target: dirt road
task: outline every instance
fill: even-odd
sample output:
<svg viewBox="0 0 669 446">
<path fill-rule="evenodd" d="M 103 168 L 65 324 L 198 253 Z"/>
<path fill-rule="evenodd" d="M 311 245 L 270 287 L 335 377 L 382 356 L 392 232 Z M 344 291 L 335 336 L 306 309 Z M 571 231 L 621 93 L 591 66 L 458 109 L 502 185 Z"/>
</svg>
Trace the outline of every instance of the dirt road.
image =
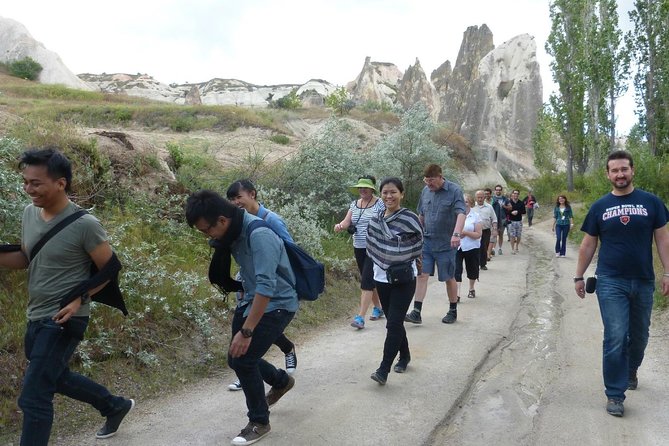
<svg viewBox="0 0 669 446">
<path fill-rule="evenodd" d="M 345 324 L 323 332 L 298 347 L 299 366 L 295 386 L 271 411 L 272 432 L 258 444 L 277 445 L 404 445 L 409 444 L 448 445 L 666 445 L 669 441 L 669 384 L 666 379 L 669 369 L 668 330 L 653 325 L 645 362 L 639 373 L 640 384 L 637 391 L 628 391 L 625 418 L 606 415 L 601 370 L 602 327 L 594 294 L 581 301 L 573 293 L 576 248 L 570 245 L 566 258 L 555 258 L 549 223 L 542 223 L 525 229 L 520 255 L 495 256 L 487 271 L 482 271 L 476 299 L 463 298 L 458 310 L 458 322 L 449 326 L 440 322 L 447 309 L 444 285 L 431 281 L 424 307 L 422 325 L 406 324 L 413 359 L 405 375 L 391 372 L 387 386 L 380 386 L 369 378 L 380 362 L 385 331 L 383 322 L 368 322 L 365 330 L 357 331 Z M 156 401 L 140 401 L 116 437 L 103 441 L 94 441 L 94 432 L 83 432 L 76 437 L 56 439 L 55 445 L 227 445 L 246 423 L 243 394 L 225 389 L 230 379 L 205 380 L 198 386 Z M 274 355 L 274 362 L 282 364 L 282 357 Z"/>
</svg>

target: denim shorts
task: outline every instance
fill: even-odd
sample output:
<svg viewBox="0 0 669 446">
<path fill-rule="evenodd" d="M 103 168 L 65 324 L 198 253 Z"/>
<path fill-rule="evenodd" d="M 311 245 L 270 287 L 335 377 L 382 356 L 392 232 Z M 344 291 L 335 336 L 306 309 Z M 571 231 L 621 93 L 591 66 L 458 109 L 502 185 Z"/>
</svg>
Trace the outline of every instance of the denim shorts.
<svg viewBox="0 0 669 446">
<path fill-rule="evenodd" d="M 422 266 L 422 273 L 434 276 L 435 264 L 438 270 L 438 280 L 442 283 L 454 278 L 455 272 L 456 249 L 452 249 L 445 251 L 432 252 L 426 242 L 423 246 L 422 257 L 423 261 Z"/>
</svg>

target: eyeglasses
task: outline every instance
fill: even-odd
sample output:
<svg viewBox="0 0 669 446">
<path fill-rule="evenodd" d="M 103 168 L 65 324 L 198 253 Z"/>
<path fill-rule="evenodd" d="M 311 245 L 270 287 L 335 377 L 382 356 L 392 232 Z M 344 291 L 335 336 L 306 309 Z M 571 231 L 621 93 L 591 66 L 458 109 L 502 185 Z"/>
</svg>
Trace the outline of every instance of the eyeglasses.
<svg viewBox="0 0 669 446">
<path fill-rule="evenodd" d="M 438 181 L 441 177 L 424 177 L 423 179 L 424 183 L 428 184 L 431 183 Z"/>
</svg>

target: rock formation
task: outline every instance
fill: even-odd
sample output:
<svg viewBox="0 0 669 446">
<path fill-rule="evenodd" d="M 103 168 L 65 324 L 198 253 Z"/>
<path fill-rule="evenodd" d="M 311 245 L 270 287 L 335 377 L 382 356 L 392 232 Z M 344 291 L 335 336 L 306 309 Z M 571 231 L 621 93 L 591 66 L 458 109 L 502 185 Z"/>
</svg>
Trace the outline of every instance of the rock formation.
<svg viewBox="0 0 669 446">
<path fill-rule="evenodd" d="M 370 57 L 368 56 L 361 71 L 356 80 L 348 84 L 347 88 L 351 93 L 352 98 L 356 103 L 361 104 L 369 102 L 394 104 L 396 99 L 398 85 L 402 77 L 402 73 L 394 64 L 381 62 L 372 62 Z"/>
<path fill-rule="evenodd" d="M 435 119 L 439 115 L 440 105 L 435 87 L 428 80 L 417 58 L 415 64 L 406 70 L 398 86 L 397 103 L 406 109 L 410 107 L 418 102 L 422 102 L 427 108 Z"/>
<path fill-rule="evenodd" d="M 43 68 L 37 81 L 47 84 L 60 84 L 77 89 L 88 90 L 93 89 L 68 69 L 57 54 L 49 50 L 41 43 L 34 39 L 23 25 L 9 18 L 0 17 L 0 61 L 8 63 L 29 57 L 38 62 Z"/>
</svg>

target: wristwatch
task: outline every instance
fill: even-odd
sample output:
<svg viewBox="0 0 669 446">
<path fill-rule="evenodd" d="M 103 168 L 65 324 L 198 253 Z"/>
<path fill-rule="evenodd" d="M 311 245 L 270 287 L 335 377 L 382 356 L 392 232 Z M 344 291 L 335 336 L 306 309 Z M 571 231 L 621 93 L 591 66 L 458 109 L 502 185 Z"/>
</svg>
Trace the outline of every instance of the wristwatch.
<svg viewBox="0 0 669 446">
<path fill-rule="evenodd" d="M 584 277 L 574 277 L 574 283 L 576 283 L 580 281 L 584 281 Z"/>
<path fill-rule="evenodd" d="M 253 336 L 253 330 L 248 328 L 241 328 L 240 331 L 243 337 L 245 338 L 249 338 Z"/>
<path fill-rule="evenodd" d="M 81 300 L 81 304 L 84 305 L 90 303 L 91 299 L 89 294 L 87 290 L 86 292 L 81 295 L 80 298 Z"/>
<path fill-rule="evenodd" d="M 452 236 L 455 237 L 461 238 L 461 234 L 457 232 L 454 232 Z"/>
</svg>

